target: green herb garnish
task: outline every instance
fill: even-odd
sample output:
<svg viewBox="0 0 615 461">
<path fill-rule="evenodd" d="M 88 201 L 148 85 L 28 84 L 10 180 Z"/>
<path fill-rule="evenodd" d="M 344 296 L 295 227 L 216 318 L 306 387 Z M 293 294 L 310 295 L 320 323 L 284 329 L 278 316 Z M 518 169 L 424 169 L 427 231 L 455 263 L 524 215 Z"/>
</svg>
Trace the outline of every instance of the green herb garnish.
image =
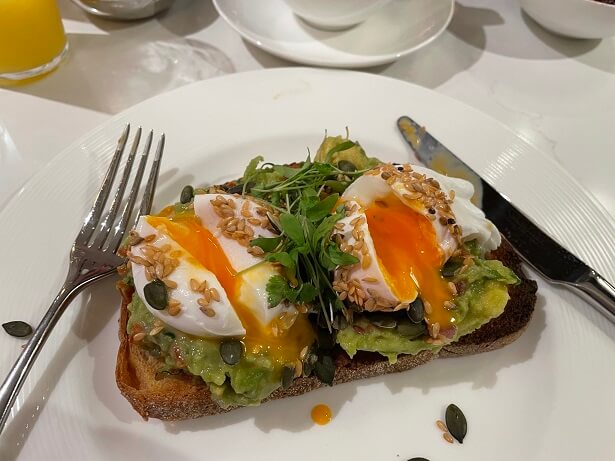
<svg viewBox="0 0 615 461">
<path fill-rule="evenodd" d="M 279 165 L 263 162 L 263 158 L 259 156 L 250 161 L 240 182 L 243 193 L 255 197 L 269 205 L 276 213 L 268 217 L 281 236 L 269 238 L 261 237 L 252 240 L 251 245 L 260 247 L 265 253 L 265 260 L 281 265 L 282 275 L 272 276 L 267 285 L 268 301 L 271 308 L 283 302 L 313 304 L 319 307 L 317 311 L 330 331 L 335 312 L 346 310 L 331 285 L 332 273 L 337 267 L 358 263 L 357 258 L 342 251 L 337 243 L 330 239 L 336 223 L 344 217 L 343 207 L 336 207 L 340 194 L 354 181 L 368 169 L 349 168 L 350 159 L 336 159 L 343 154 L 353 156 L 352 165 L 370 165 L 377 160 L 367 158 L 357 143 L 339 138 L 326 138 L 325 143 L 329 143 L 327 152 L 319 155 L 322 161 L 312 161 L 309 155 L 301 165 Z"/>
</svg>

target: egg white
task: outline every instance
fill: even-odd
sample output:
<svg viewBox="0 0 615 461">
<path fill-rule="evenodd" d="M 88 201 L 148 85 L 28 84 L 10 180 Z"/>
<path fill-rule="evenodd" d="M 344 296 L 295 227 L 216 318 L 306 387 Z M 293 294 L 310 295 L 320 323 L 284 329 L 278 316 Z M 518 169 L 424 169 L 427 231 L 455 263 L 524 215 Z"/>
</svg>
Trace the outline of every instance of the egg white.
<svg viewBox="0 0 615 461">
<path fill-rule="evenodd" d="M 194 201 L 194 205 L 195 215 L 200 218 L 202 226 L 211 232 L 214 237 L 216 237 L 222 249 L 228 258 L 235 271 L 240 272 L 261 262 L 262 259 L 252 255 L 246 251 L 246 247 L 242 246 L 239 242 L 222 234 L 222 230 L 217 226 L 221 219 L 216 213 L 214 207 L 211 202 L 219 196 L 234 200 L 236 204 L 236 212 L 238 217 L 241 217 L 240 212 L 243 206 L 244 202 L 248 202 L 248 210 L 256 217 L 260 217 L 255 210 L 261 206 L 254 201 L 228 194 L 200 194 L 195 196 Z M 272 237 L 276 236 L 267 228 L 264 228 L 247 223 L 245 224 L 254 231 L 254 238 L 259 237 Z"/>
<path fill-rule="evenodd" d="M 379 175 L 366 174 L 358 179 L 346 189 L 341 198 L 351 209 L 356 205 L 354 212 L 339 221 L 344 227 L 335 230 L 334 235 L 338 234 L 342 235 L 346 243 L 353 245 L 357 242 L 352 233 L 354 226 L 350 224 L 363 217 L 359 230 L 363 232 L 363 243 L 372 262 L 367 267 L 357 264 L 351 268 L 351 278 L 359 280 L 364 288 L 371 291 L 371 296 L 377 296 L 403 304 L 415 301 L 416 295 L 410 299 L 401 299 L 396 296 L 387 281 L 380 267 L 378 256 L 370 233 L 365 212 L 376 200 L 383 199 L 393 192 L 405 205 L 426 216 L 428 212 L 423 206 L 417 206 L 417 201 L 407 200 L 403 195 L 411 193 L 402 182 L 398 181 L 390 185 Z M 499 246 L 501 237 L 494 225 L 486 219 L 484 213 L 470 201 L 474 191 L 472 184 L 462 179 L 446 177 L 424 167 L 412 166 L 412 170 L 437 180 L 441 188 L 447 195 L 452 190 L 456 192 L 451 206 L 456 222 L 462 229 L 461 241 L 477 240 L 484 250 L 494 250 Z M 446 261 L 458 248 L 458 242 L 452 234 L 448 226 L 439 222 L 440 213 L 436 209 L 436 220 L 430 220 L 435 232 L 437 243 Z M 340 269 L 335 274 L 339 275 Z"/>
<path fill-rule="evenodd" d="M 169 297 L 181 302 L 181 313 L 175 316 L 169 315 L 167 311 L 154 309 L 146 300 L 144 294 L 144 288 L 147 283 L 144 266 L 132 263 L 132 271 L 135 289 L 147 308 L 154 316 L 175 329 L 197 336 L 209 337 L 224 336 L 242 336 L 246 332 L 238 316 L 232 306 L 223 288 L 213 273 L 202 266 L 191 261 L 185 249 L 170 237 L 151 226 L 147 221 L 147 217 L 140 217 L 135 230 L 143 237 L 155 235 L 155 239 L 148 243 L 157 247 L 161 247 L 166 244 L 171 245 L 172 250 L 179 250 L 184 253 L 178 258 L 181 264 L 167 277 L 178 285 L 176 289 L 169 290 Z M 209 317 L 200 311 L 197 300 L 201 295 L 191 290 L 189 282 L 192 277 L 200 282 L 207 280 L 209 287 L 216 288 L 221 297 L 219 302 L 212 300 L 210 305 L 217 315 Z M 140 248 L 146 243 L 142 243 L 132 247 L 132 253 L 141 257 Z"/>
<path fill-rule="evenodd" d="M 254 200 L 229 194 L 204 194 L 195 196 L 194 203 L 195 215 L 200 218 L 202 226 L 210 231 L 218 241 L 234 270 L 241 274 L 242 282 L 239 299 L 244 305 L 249 306 L 258 319 L 265 325 L 285 311 L 294 312 L 296 306 L 283 304 L 272 308 L 268 308 L 268 299 L 266 288 L 269 278 L 279 273 L 273 264 L 251 254 L 237 241 L 224 235 L 218 225 L 221 219 L 216 213 L 211 202 L 219 196 L 234 200 L 236 204 L 236 216 L 241 218 L 241 210 L 247 201 L 247 208 L 254 217 L 262 218 L 256 211 L 261 205 Z M 269 238 L 277 236 L 270 229 L 252 225 L 246 221 L 246 226 L 253 230 L 254 238 L 261 237 Z"/>
<path fill-rule="evenodd" d="M 492 251 L 498 248 L 501 242 L 501 236 L 495 225 L 489 220 L 485 216 L 484 212 L 470 201 L 474 194 L 474 186 L 470 182 L 460 178 L 449 177 L 436 172 L 425 167 L 412 165 L 412 169 L 417 172 L 433 178 L 439 182 L 442 190 L 447 194 L 450 190 L 455 191 L 455 196 L 451 208 L 457 223 L 461 228 L 461 241 L 466 242 L 476 239 L 481 248 L 485 251 Z"/>
<path fill-rule="evenodd" d="M 247 333 L 236 310 L 214 273 L 201 265 L 184 248 L 161 229 L 154 228 L 147 221 L 147 217 L 140 217 L 135 230 L 143 237 L 155 234 L 155 239 L 148 244 L 158 247 L 168 244 L 174 250 L 182 251 L 179 265 L 167 278 L 178 284 L 177 288 L 169 289 L 169 297 L 181 302 L 181 312 L 175 316 L 170 316 L 166 310 L 156 310 L 145 300 L 144 287 L 148 282 L 145 275 L 145 267 L 132 263 L 132 271 L 136 292 L 154 316 L 175 329 L 200 337 L 219 337 L 242 336 Z M 296 307 L 288 303 L 269 308 L 266 286 L 271 277 L 279 273 L 275 265 L 249 253 L 246 248 L 234 240 L 223 235 L 218 225 L 220 218 L 215 212 L 211 203 L 219 194 L 204 194 L 195 196 L 194 204 L 195 214 L 200 220 L 203 227 L 207 229 L 216 237 L 219 244 L 239 278 L 239 286 L 238 302 L 249 309 L 263 326 L 268 324 L 284 312 L 295 313 Z M 209 306 L 217 313 L 211 318 L 200 311 L 197 300 L 201 295 L 192 291 L 189 285 L 191 277 L 200 282 L 207 280 L 209 287 L 216 288 L 221 297 L 219 302 L 212 300 Z M 255 237 L 272 237 L 275 235 L 267 228 L 245 224 L 252 227 Z M 238 216 L 245 199 L 229 195 L 222 196 L 236 200 Z M 256 209 L 261 205 L 249 199 L 248 209 L 257 217 Z M 137 256 L 142 256 L 139 249 L 146 243 L 141 243 L 132 247 L 131 252 Z"/>
</svg>

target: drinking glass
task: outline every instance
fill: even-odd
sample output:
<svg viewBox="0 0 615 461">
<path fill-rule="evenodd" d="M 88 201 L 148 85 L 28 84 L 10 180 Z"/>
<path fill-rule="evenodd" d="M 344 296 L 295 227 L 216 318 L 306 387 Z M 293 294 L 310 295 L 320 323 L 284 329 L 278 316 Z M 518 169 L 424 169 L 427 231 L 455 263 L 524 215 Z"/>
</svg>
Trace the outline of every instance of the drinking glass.
<svg viewBox="0 0 615 461">
<path fill-rule="evenodd" d="M 37 76 L 48 72 L 56 67 L 65 55 L 68 49 L 68 45 L 56 0 L 0 0 L 0 80 L 21 80 Z"/>
</svg>

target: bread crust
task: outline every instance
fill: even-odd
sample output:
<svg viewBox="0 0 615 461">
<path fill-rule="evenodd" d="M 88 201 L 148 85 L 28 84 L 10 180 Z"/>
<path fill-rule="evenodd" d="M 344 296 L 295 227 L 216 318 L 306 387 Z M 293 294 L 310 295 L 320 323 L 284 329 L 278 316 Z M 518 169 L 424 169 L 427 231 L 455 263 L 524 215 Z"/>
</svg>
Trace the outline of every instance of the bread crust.
<svg viewBox="0 0 615 461">
<path fill-rule="evenodd" d="M 121 282 L 118 286 L 122 296 L 122 303 L 119 324 L 119 335 L 120 343 L 116 366 L 116 382 L 122 394 L 144 419 L 153 418 L 170 421 L 188 419 L 227 412 L 237 407 L 223 409 L 213 401 L 208 387 L 202 379 L 185 373 L 166 375 L 161 379 L 155 379 L 161 364 L 160 360 L 153 357 L 144 349 L 132 343 L 126 329 L 129 313 L 127 307 L 132 297 L 132 290 Z M 511 298 L 502 314 L 472 333 L 462 337 L 456 342 L 445 347 L 437 354 L 425 351 L 415 355 L 401 355 L 395 364 L 389 364 L 388 360 L 377 353 L 359 352 L 351 359 L 342 350 L 337 350 L 334 357 L 336 366 L 334 385 L 361 379 L 409 370 L 437 358 L 463 356 L 491 351 L 510 344 L 520 336 L 526 328 L 534 311 L 537 286 L 535 282 L 527 278 L 521 266 L 521 261 L 509 244 L 505 242 L 490 256 L 500 260 L 521 278 L 521 284 L 508 288 Z M 298 377 L 289 388 L 276 390 L 265 400 L 274 400 L 303 394 L 324 386 L 316 377 Z"/>
</svg>

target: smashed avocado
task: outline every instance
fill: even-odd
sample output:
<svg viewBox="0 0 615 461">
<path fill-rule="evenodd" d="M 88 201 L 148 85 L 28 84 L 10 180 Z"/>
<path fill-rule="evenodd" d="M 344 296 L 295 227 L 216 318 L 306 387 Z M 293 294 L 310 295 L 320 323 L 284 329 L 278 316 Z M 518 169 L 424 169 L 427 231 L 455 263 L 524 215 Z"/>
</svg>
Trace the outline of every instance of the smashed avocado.
<svg viewBox="0 0 615 461">
<path fill-rule="evenodd" d="M 363 148 L 357 143 L 349 142 L 347 138 L 340 136 L 330 137 L 325 138 L 320 146 L 316 155 L 313 161 L 325 163 L 330 163 L 337 165 L 343 160 L 352 163 L 357 170 L 362 170 L 375 167 L 381 163 L 377 158 L 371 158 L 367 156 Z M 328 157 L 330 152 L 344 143 L 348 143 L 349 147 L 332 153 L 329 159 Z"/>
<path fill-rule="evenodd" d="M 442 347 L 427 343 L 423 338 L 425 338 L 426 330 L 423 324 L 412 324 L 409 320 L 397 322 L 395 328 L 384 328 L 376 325 L 364 317 L 355 320 L 353 325 L 340 330 L 337 335 L 337 342 L 346 352 L 352 358 L 359 350 L 377 352 L 388 358 L 391 364 L 396 363 L 399 354 L 409 354 L 413 355 L 425 350 L 437 351 Z"/>
<path fill-rule="evenodd" d="M 519 278 L 499 261 L 476 258 L 474 264 L 461 273 L 453 276 L 452 281 L 464 283 L 466 287 L 462 294 L 455 299 L 457 318 L 457 331 L 453 340 L 470 333 L 502 313 L 509 299 L 508 286 L 519 283 Z M 443 346 L 434 345 L 425 341 L 424 331 L 412 333 L 411 327 L 421 328 L 407 320 L 397 322 L 395 328 L 383 328 L 365 318 L 359 318 L 354 325 L 359 329 L 349 326 L 338 332 L 337 343 L 352 357 L 360 350 L 377 352 L 388 358 L 390 363 L 395 363 L 399 354 L 416 354 L 424 350 L 437 351 Z"/>
<path fill-rule="evenodd" d="M 258 355 L 245 351 L 237 365 L 227 365 L 220 356 L 218 340 L 197 337 L 186 334 L 167 326 L 163 331 L 154 336 L 146 336 L 142 345 L 164 360 L 166 367 L 160 371 L 171 371 L 179 368 L 202 378 L 209 386 L 214 400 L 223 408 L 236 405 L 245 406 L 258 404 L 281 385 L 281 370 L 265 355 Z M 139 323 L 147 332 L 152 328 L 155 318 L 148 310 L 139 296 L 135 293 L 128 307 L 130 314 L 127 327 L 129 333 Z"/>
</svg>

